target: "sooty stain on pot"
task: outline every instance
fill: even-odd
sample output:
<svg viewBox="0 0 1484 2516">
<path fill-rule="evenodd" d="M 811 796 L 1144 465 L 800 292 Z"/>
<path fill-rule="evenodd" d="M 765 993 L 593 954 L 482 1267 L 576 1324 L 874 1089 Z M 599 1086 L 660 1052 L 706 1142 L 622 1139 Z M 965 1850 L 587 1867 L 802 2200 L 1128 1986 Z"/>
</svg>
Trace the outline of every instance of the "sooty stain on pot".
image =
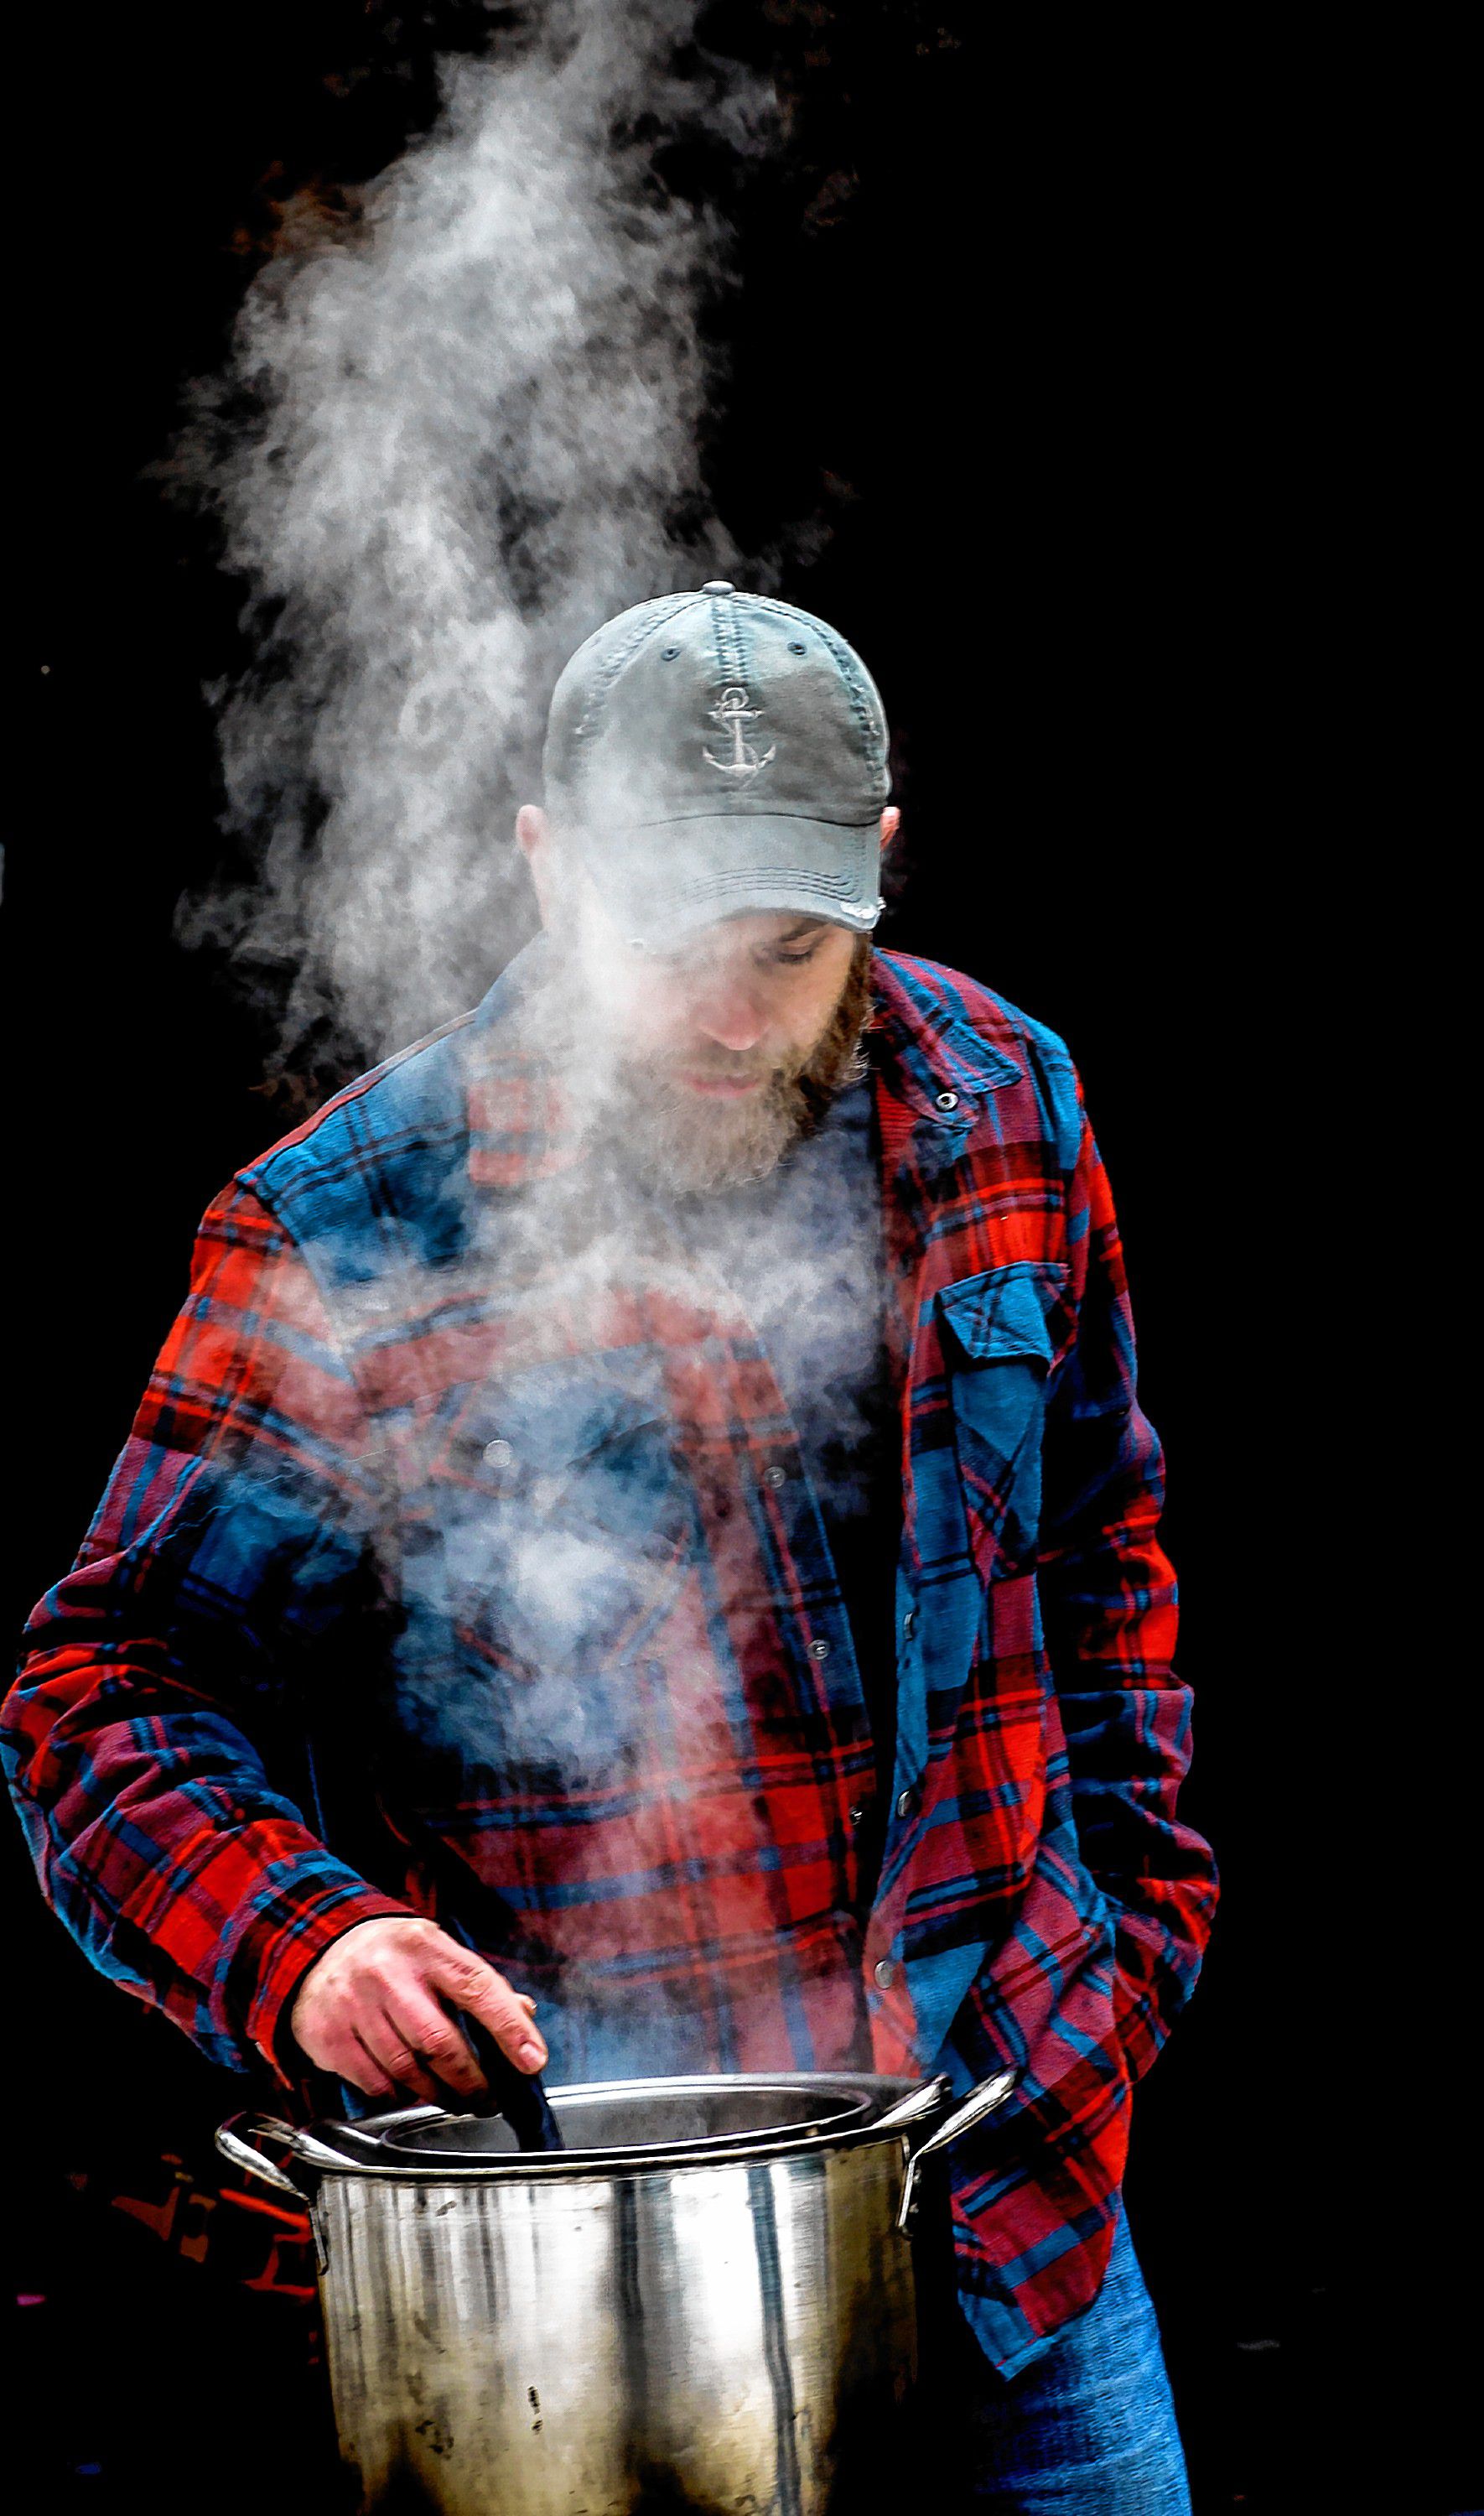
<svg viewBox="0 0 1484 2516">
<path fill-rule="evenodd" d="M 765 2507 L 750 2490 L 743 2499 L 729 2499 L 725 2502 L 697 2496 L 687 2483 L 672 2468 L 660 2466 L 641 2460 L 634 2476 L 639 2495 L 633 2502 L 631 2516 L 773 2516 L 782 2503 L 770 2496 Z"/>
<path fill-rule="evenodd" d="M 539 2432 L 544 2425 L 540 2411 L 540 2403 L 537 2389 L 533 2385 L 528 2388 L 528 2402 L 535 2415 L 531 2423 L 532 2434 Z"/>
</svg>

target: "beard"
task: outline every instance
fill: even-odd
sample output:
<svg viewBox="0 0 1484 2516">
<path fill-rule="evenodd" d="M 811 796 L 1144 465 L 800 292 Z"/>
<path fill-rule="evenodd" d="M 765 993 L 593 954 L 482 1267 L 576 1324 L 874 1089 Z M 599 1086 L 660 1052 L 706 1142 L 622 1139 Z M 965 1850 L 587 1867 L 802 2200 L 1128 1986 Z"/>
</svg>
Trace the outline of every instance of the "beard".
<svg viewBox="0 0 1484 2516">
<path fill-rule="evenodd" d="M 823 1030 L 811 1044 L 769 1055 L 690 1048 L 673 1056 L 654 1052 L 641 1061 L 624 1055 L 621 1044 L 586 1042 L 574 998 L 575 976 L 564 963 L 552 973 L 544 1005 L 534 1009 L 537 1032 L 556 1060 L 589 1138 L 600 1145 L 607 1160 L 644 1188 L 677 1196 L 712 1194 L 768 1177 L 794 1146 L 813 1134 L 834 1098 L 868 1072 L 861 1040 L 870 1015 L 871 940 L 858 938 L 845 985 Z M 734 1103 L 699 1095 L 680 1078 L 685 1074 L 755 1081 L 760 1088 Z"/>
</svg>

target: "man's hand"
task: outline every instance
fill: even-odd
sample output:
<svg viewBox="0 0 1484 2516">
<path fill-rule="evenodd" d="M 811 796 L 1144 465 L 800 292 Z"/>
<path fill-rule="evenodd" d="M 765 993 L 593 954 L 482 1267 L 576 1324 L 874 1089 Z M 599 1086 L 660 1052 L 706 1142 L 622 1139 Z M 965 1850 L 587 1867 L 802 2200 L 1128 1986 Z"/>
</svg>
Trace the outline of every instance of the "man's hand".
<svg viewBox="0 0 1484 2516">
<path fill-rule="evenodd" d="M 488 2084 L 449 2008 L 466 2010 L 488 2028 L 507 2056 L 523 2072 L 535 2073 L 548 2061 L 546 2047 L 530 2022 L 535 2002 L 515 1992 L 495 1970 L 430 1921 L 415 1917 L 382 1916 L 355 1925 L 331 1946 L 303 1978 L 291 2014 L 291 2034 L 310 2063 L 376 2098 L 406 2094 L 430 2102 L 480 2094 Z"/>
</svg>

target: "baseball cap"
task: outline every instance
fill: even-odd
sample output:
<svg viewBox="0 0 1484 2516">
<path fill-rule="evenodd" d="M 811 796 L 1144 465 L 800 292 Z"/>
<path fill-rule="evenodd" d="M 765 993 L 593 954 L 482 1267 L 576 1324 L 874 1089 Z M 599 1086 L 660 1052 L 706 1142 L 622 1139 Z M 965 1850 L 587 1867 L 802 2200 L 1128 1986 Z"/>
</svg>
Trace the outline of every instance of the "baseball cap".
<svg viewBox="0 0 1484 2516">
<path fill-rule="evenodd" d="M 718 918 L 754 911 L 795 911 L 868 933 L 881 913 L 878 823 L 889 791 L 885 713 L 874 682 L 852 648 L 826 622 L 793 606 L 717 582 L 635 606 L 597 630 L 565 664 L 551 701 L 543 763 L 548 813 L 575 846 L 616 923 L 637 945 L 664 945 Z"/>
</svg>

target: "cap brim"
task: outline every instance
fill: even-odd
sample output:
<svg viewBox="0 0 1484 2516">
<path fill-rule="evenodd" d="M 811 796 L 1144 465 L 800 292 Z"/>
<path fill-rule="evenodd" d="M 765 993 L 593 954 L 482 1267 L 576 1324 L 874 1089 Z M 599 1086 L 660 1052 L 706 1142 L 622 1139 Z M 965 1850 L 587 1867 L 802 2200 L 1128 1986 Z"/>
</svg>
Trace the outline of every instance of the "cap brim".
<svg viewBox="0 0 1484 2516">
<path fill-rule="evenodd" d="M 709 924 L 744 914 L 786 913 L 816 918 L 861 933 L 871 932 L 881 915 L 879 821 L 842 825 L 786 815 L 737 815 L 671 820 L 583 845 L 584 858 L 611 918 L 632 942 L 648 946 L 676 942 Z"/>
</svg>

